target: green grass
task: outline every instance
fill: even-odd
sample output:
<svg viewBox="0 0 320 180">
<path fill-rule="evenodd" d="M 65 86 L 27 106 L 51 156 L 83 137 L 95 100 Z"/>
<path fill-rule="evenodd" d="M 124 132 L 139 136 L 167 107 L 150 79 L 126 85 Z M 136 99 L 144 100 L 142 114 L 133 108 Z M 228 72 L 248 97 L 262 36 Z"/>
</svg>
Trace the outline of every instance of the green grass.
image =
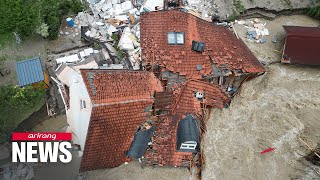
<svg viewBox="0 0 320 180">
<path fill-rule="evenodd" d="M 235 21 L 238 17 L 238 15 L 237 14 L 233 14 L 228 17 L 228 21 Z"/>
<path fill-rule="evenodd" d="M 1 34 L 0 32 L 0 49 L 4 49 L 5 47 L 14 43 L 14 37 L 12 33 L 3 33 Z"/>
</svg>

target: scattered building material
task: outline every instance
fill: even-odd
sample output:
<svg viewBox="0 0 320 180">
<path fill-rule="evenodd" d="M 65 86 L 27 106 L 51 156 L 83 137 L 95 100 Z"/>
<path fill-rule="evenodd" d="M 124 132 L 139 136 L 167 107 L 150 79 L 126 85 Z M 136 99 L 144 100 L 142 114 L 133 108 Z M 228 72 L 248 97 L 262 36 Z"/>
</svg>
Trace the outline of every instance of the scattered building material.
<svg viewBox="0 0 320 180">
<path fill-rule="evenodd" d="M 56 60 L 58 64 L 63 63 L 74 63 L 80 61 L 80 59 L 78 55 L 79 54 L 72 54 L 74 55 L 64 56 L 66 57 L 57 58 Z"/>
</svg>

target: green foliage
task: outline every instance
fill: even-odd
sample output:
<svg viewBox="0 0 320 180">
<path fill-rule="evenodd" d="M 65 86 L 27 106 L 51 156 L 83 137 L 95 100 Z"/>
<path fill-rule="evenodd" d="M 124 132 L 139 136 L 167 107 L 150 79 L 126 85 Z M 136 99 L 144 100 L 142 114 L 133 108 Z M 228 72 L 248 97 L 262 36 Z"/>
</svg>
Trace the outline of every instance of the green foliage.
<svg viewBox="0 0 320 180">
<path fill-rule="evenodd" d="M 24 87 L 14 86 L 12 85 L 0 86 L 0 99 L 1 103 L 0 108 L 4 106 L 9 106 L 15 108 L 24 108 L 32 106 L 40 99 L 43 99 L 45 94 L 44 87 L 43 89 L 43 84 L 40 83 L 40 86 L 36 86 L 38 87 L 36 88 L 31 85 Z"/>
<path fill-rule="evenodd" d="M 238 18 L 238 14 L 233 14 L 228 17 L 228 21 L 234 21 Z"/>
<path fill-rule="evenodd" d="M 50 40 L 55 39 L 58 37 L 59 30 L 61 23 L 63 17 L 72 13 L 77 13 L 83 10 L 83 6 L 80 1 L 81 0 L 42 0 L 42 10 L 43 18 L 44 22 L 48 25 L 48 30 L 49 34 L 48 37 Z"/>
<path fill-rule="evenodd" d="M 38 34 L 44 37 L 48 37 L 49 35 L 48 29 L 49 27 L 46 23 L 42 23 L 41 25 L 37 27 L 36 32 Z"/>
<path fill-rule="evenodd" d="M 0 33 L 9 33 L 16 32 L 21 35 L 23 36 L 27 36 L 32 34 L 34 30 L 40 23 L 41 17 L 39 11 L 40 11 L 39 2 L 40 1 L 34 0 L 1 0 L 0 11 Z"/>
<path fill-rule="evenodd" d="M 316 3 L 318 3 L 314 6 L 308 9 L 307 9 L 306 13 L 310 16 L 315 18 L 320 19 L 320 0 L 317 0 Z"/>
<path fill-rule="evenodd" d="M 16 32 L 23 37 L 29 36 L 35 32 L 45 22 L 48 26 L 48 38 L 53 39 L 57 38 L 60 25 L 63 17 L 72 13 L 77 13 L 83 10 L 83 6 L 80 0 L 1 0 L 0 7 L 0 34 Z M 1 46 L 1 40 L 0 43 Z"/>
<path fill-rule="evenodd" d="M 244 6 L 245 5 L 243 5 L 241 0 L 234 0 L 233 3 L 233 4 L 235 8 L 238 13 L 244 12 L 246 10 Z"/>
<path fill-rule="evenodd" d="M 15 119 L 11 119 L 11 117 L 14 117 L 14 114 L 8 114 L 9 112 L 13 110 L 20 111 L 25 111 L 32 108 L 37 104 L 44 101 L 45 95 L 44 84 L 39 83 L 41 84 L 35 88 L 36 87 L 30 86 L 32 85 L 21 88 L 17 86 L 9 85 L 4 86 L 0 86 L 0 115 L 1 113 L 0 122 L 0 136 L 4 136 L 6 133 L 7 135 L 18 125 L 16 120 Z"/>
<path fill-rule="evenodd" d="M 121 51 L 118 45 L 119 41 L 118 35 L 116 33 L 112 33 L 112 39 L 114 40 L 115 44 L 115 46 L 114 46 L 116 49 L 118 53 L 117 52 L 117 56 L 120 62 L 121 61 L 123 60 L 123 54 L 122 49 Z"/>
</svg>

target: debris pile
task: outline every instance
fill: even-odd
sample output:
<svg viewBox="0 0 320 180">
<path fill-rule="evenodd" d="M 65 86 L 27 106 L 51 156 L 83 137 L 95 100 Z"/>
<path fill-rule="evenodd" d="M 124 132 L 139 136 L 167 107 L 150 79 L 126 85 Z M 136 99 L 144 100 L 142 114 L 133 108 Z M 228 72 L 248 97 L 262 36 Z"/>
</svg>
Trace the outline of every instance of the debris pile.
<svg viewBox="0 0 320 180">
<path fill-rule="evenodd" d="M 266 25 L 267 24 L 261 21 L 257 18 L 253 19 L 255 20 L 245 21 L 246 20 L 235 21 L 237 24 L 242 25 L 246 28 L 248 29 L 246 38 L 247 36 L 248 41 L 252 42 L 261 43 L 266 43 L 267 41 L 267 37 L 265 36 L 269 36 L 269 30 L 265 27 Z M 275 43 L 277 41 L 274 37 L 271 41 Z"/>
<path fill-rule="evenodd" d="M 82 38 L 90 42 L 99 44 L 102 49 L 103 55 L 109 65 L 104 65 L 103 69 L 107 66 L 114 68 L 120 66 L 115 64 L 124 64 L 127 69 L 139 69 L 139 62 L 141 61 L 140 54 L 141 53 L 140 46 L 140 29 L 139 25 L 140 17 L 140 13 L 143 12 L 155 10 L 154 3 L 147 2 L 145 3 L 137 2 L 134 6 L 131 1 L 127 1 L 121 2 L 117 0 L 109 1 L 103 0 L 97 3 L 91 2 L 90 6 L 93 14 L 90 14 L 86 12 L 80 12 L 75 18 L 75 27 L 81 29 L 81 34 Z M 159 5 L 163 6 L 163 2 L 161 1 Z"/>
<path fill-rule="evenodd" d="M 0 169 L 0 179 L 7 180 L 19 179 L 30 180 L 34 177 L 34 168 L 35 164 L 33 163 L 19 163 L 13 166 L 7 167 L 5 167 Z"/>
<path fill-rule="evenodd" d="M 71 32 L 77 32 L 81 31 L 81 37 L 90 42 L 99 44 L 102 49 L 104 57 L 108 63 L 108 66 L 113 68 L 118 66 L 113 64 L 122 64 L 127 69 L 132 69 L 136 70 L 140 69 L 141 59 L 140 36 L 140 14 L 146 12 L 178 8 L 182 11 L 187 12 L 203 19 L 210 21 L 213 15 L 215 14 L 209 13 L 205 10 L 201 11 L 204 7 L 197 5 L 197 1 L 193 0 L 181 2 L 173 1 L 169 3 L 165 3 L 161 0 L 149 0 L 127 1 L 114 0 L 110 1 L 102 0 L 98 2 L 89 2 L 92 13 L 84 12 L 79 12 L 75 18 L 74 25 L 70 28 L 75 29 Z M 219 6 L 213 2 L 212 7 L 216 9 L 216 13 Z"/>
</svg>

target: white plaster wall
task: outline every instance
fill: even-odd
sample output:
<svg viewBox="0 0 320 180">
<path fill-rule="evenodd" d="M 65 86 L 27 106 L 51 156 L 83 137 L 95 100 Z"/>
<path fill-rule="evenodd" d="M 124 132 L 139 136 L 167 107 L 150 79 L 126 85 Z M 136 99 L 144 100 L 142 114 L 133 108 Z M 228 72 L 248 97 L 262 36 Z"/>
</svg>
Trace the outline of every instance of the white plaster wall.
<svg viewBox="0 0 320 180">
<path fill-rule="evenodd" d="M 67 121 L 72 132 L 74 137 L 73 139 L 75 144 L 79 144 L 81 146 L 81 150 L 83 150 L 84 149 L 87 132 L 92 108 L 92 104 L 84 83 L 80 74 L 76 73 L 77 74 L 73 74 L 71 80 L 69 90 L 70 90 L 70 107 L 67 111 Z M 80 100 L 84 100 L 86 103 L 86 108 L 81 110 L 80 106 Z"/>
</svg>

